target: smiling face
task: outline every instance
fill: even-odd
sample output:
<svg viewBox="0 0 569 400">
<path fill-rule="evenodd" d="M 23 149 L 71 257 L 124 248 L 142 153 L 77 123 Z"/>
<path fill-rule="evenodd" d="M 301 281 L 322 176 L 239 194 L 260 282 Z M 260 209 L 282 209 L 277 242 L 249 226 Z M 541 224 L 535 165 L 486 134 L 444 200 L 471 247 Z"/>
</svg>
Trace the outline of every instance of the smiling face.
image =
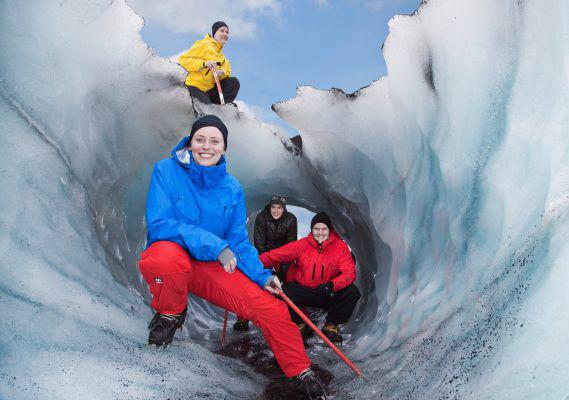
<svg viewBox="0 0 569 400">
<path fill-rule="evenodd" d="M 282 217 L 282 216 L 284 212 L 284 208 L 282 205 L 276 204 L 272 204 L 270 208 L 271 216 L 272 214 L 273 219 L 277 220 Z"/>
<path fill-rule="evenodd" d="M 312 231 L 312 233 L 315 240 L 320 244 L 327 240 L 329 238 L 330 232 L 330 231 L 327 225 L 323 223 L 317 223 L 313 226 Z"/>
<path fill-rule="evenodd" d="M 222 45 L 222 46 L 226 44 L 229 38 L 229 28 L 224 26 L 220 27 L 215 33 L 214 38 L 218 43 Z"/>
<path fill-rule="evenodd" d="M 206 166 L 213 166 L 217 164 L 222 156 L 225 152 L 225 145 L 223 137 L 219 129 L 212 126 L 207 126 L 199 129 L 195 132 L 192 138 L 189 149 L 192 153 L 194 159 L 199 165 Z"/>
</svg>

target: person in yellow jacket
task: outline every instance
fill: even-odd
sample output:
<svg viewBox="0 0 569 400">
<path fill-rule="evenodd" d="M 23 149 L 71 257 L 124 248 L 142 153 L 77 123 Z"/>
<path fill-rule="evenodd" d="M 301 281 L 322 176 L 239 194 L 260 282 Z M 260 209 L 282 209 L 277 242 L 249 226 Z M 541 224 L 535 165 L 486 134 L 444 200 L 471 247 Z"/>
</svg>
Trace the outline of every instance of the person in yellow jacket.
<svg viewBox="0 0 569 400">
<path fill-rule="evenodd" d="M 201 40 L 197 40 L 190 49 L 179 57 L 179 64 L 189 72 L 185 82 L 188 87 L 191 96 L 206 104 L 214 103 L 220 105 L 220 99 L 213 75 L 214 72 L 219 78 L 224 98 L 226 103 L 230 103 L 234 101 L 238 93 L 240 86 L 238 79 L 230 76 L 231 69 L 230 62 L 222 53 L 222 49 L 229 39 L 229 29 L 226 23 L 222 21 L 216 21 L 212 27 L 212 33 L 207 35 Z"/>
</svg>

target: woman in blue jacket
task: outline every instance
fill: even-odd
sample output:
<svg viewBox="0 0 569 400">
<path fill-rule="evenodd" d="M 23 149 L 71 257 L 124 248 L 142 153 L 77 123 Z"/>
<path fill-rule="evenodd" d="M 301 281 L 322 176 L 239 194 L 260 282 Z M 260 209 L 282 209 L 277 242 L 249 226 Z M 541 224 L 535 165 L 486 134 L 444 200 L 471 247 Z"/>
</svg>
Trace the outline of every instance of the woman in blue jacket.
<svg viewBox="0 0 569 400">
<path fill-rule="evenodd" d="M 225 152 L 228 134 L 227 128 L 217 116 L 207 115 L 194 122 L 189 137 L 184 138 L 172 151 L 171 157 L 155 164 L 147 199 L 146 219 L 148 231 L 147 248 L 141 255 L 139 267 L 152 295 L 151 306 L 157 311 L 149 326 L 149 343 L 159 346 L 169 344 L 173 339 L 176 329 L 181 328 L 186 316 L 188 292 L 250 320 L 261 329 L 281 368 L 287 377 L 295 377 L 306 393 L 315 397 L 323 392 L 311 369 L 298 328 L 290 319 L 287 306 L 272 295 L 276 292 L 272 285 L 281 288 L 279 280 L 263 267 L 256 250 L 249 241 L 246 229 L 246 213 L 243 190 L 238 181 L 226 172 Z"/>
</svg>

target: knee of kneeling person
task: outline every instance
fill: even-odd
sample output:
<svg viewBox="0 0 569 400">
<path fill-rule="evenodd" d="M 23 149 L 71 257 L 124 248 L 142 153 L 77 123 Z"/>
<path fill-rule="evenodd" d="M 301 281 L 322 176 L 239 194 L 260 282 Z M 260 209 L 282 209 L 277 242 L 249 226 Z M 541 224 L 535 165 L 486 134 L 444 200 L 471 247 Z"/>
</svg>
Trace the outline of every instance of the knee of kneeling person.
<svg viewBox="0 0 569 400">
<path fill-rule="evenodd" d="M 289 292 L 302 285 L 295 281 L 287 281 L 281 284 L 284 292 L 288 295 L 287 292 Z"/>
<path fill-rule="evenodd" d="M 237 89 L 241 88 L 240 87 L 240 81 L 235 77 L 228 77 L 230 78 L 226 78 L 231 81 L 232 85 Z"/>
<path fill-rule="evenodd" d="M 356 300 L 359 300 L 361 297 L 361 293 L 358 287 L 353 284 L 351 284 L 346 288 L 348 291 L 348 295 L 352 298 Z"/>
</svg>

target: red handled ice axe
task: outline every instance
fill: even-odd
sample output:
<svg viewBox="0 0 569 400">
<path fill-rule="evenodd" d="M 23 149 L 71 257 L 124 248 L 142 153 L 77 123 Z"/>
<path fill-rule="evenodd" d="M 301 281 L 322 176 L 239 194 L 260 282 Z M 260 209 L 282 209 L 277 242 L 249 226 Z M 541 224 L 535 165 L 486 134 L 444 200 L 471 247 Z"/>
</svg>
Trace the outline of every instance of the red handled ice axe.
<svg viewBox="0 0 569 400">
<path fill-rule="evenodd" d="M 292 308 L 317 335 L 343 360 L 356 374 L 362 378 L 367 382 L 367 379 L 363 375 L 360 369 L 353 364 L 342 351 L 335 346 L 329 339 L 329 338 L 324 335 L 319 328 L 315 326 L 312 322 L 286 295 L 282 290 L 274 286 L 273 287 L 290 308 Z"/>
<path fill-rule="evenodd" d="M 225 343 L 226 332 L 227 328 L 228 314 L 228 310 L 225 310 L 224 317 L 223 329 L 221 342 L 221 346 L 223 347 Z"/>
</svg>

